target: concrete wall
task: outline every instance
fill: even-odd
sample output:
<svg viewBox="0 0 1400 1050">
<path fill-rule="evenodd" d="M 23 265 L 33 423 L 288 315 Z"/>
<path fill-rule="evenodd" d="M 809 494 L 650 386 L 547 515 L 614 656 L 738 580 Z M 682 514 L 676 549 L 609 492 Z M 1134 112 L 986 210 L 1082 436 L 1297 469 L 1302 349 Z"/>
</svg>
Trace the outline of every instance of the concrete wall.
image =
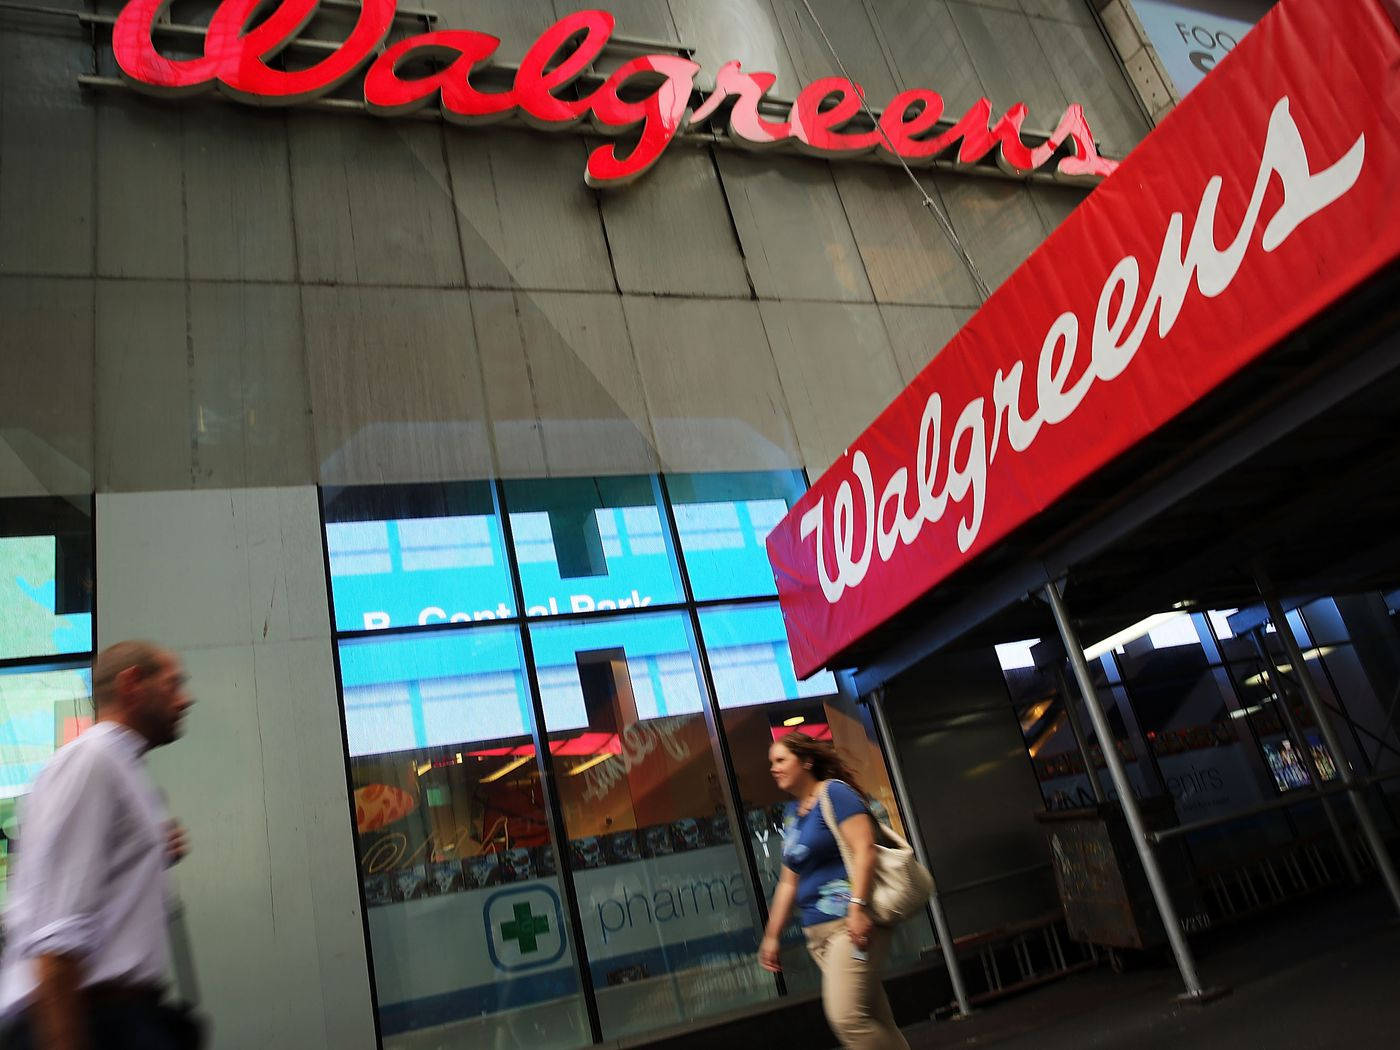
<svg viewBox="0 0 1400 1050">
<path fill-rule="evenodd" d="M 582 181 L 586 141 L 578 136 L 241 107 L 201 98 L 177 103 L 79 89 L 79 74 L 113 74 L 110 56 L 73 21 L 2 12 L 0 28 L 0 496 L 98 493 L 98 643 L 151 634 L 184 652 L 200 699 L 185 740 L 154 763 L 196 846 L 180 878 L 217 1047 L 361 1047 L 373 1044 L 314 485 L 803 466 L 818 474 L 980 305 L 971 277 L 898 169 L 677 146 L 643 179 L 623 191 L 595 194 Z M 1126 154 L 1147 127 L 1088 5 L 1077 0 L 821 0 L 814 4 L 853 75 L 878 97 L 911 85 L 941 89 L 955 107 L 987 93 L 999 109 L 1024 98 L 1031 128 L 1050 128 L 1068 101 L 1083 101 L 1107 155 Z M 730 57 L 779 72 L 776 94 L 792 98 L 805 80 L 836 71 L 797 0 L 613 0 L 620 33 L 690 43 L 710 74 Z M 1080 189 L 924 173 L 922 185 L 947 212 L 983 276 L 995 288 L 1084 195 Z M 443 23 L 501 34 L 508 59 L 574 1 L 442 0 Z"/>
</svg>

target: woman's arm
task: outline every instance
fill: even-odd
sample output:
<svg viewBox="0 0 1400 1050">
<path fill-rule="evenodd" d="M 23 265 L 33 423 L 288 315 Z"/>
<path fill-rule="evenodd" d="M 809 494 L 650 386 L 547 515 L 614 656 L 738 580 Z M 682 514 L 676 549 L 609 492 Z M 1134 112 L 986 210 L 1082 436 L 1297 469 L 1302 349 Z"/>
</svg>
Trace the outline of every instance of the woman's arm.
<svg viewBox="0 0 1400 1050">
<path fill-rule="evenodd" d="M 768 921 L 760 950 L 760 963 L 767 971 L 776 972 L 781 970 L 780 951 L 780 940 L 782 931 L 789 921 L 797 891 L 797 873 L 784 865 L 781 869 L 780 880 L 771 903 Z"/>
<path fill-rule="evenodd" d="M 864 950 L 868 945 L 869 935 L 873 926 L 868 904 L 874 883 L 875 843 L 873 818 L 867 813 L 861 812 L 853 815 L 840 822 L 840 833 L 850 851 L 852 870 L 848 871 L 852 900 L 847 913 L 847 930 L 855 947 Z M 867 902 L 862 905 L 855 901 Z"/>
</svg>

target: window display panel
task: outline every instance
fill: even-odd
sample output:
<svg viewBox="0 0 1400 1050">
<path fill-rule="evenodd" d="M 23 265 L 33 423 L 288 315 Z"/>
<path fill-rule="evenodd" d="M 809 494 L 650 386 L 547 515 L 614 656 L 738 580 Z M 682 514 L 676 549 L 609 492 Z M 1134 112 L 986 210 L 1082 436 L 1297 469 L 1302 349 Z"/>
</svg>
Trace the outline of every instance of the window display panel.
<svg viewBox="0 0 1400 1050">
<path fill-rule="evenodd" d="M 777 787 L 768 769 L 768 750 L 772 742 L 793 731 L 833 743 L 854 775 L 875 817 L 909 839 L 909 832 L 900 815 L 892 785 L 866 709 L 837 694 L 818 701 L 796 701 L 734 707 L 720 712 L 739 788 L 739 795 L 765 895 L 771 899 L 781 873 L 785 813 L 792 798 Z M 798 919 L 795 915 L 781 938 L 784 976 L 790 994 L 818 990 L 822 977 L 807 952 Z M 888 964 L 889 973 L 918 963 L 936 947 L 931 924 L 925 913 L 900 924 L 895 933 Z"/>
<path fill-rule="evenodd" d="M 687 474 L 667 476 L 667 486 L 694 598 L 699 601 L 777 594 L 764 540 L 807 488 L 800 471 L 782 471 L 728 474 Z"/>
<path fill-rule="evenodd" d="M 774 603 L 701 609 L 698 613 L 719 708 L 725 708 L 836 694 L 837 688 L 834 674 L 824 670 L 803 681 L 796 679 L 780 607 Z"/>
<path fill-rule="evenodd" d="M 1326 782 L 1337 777 L 1334 759 L 1326 747 L 1309 710 L 1296 693 L 1296 684 L 1280 678 L 1276 665 L 1281 665 L 1289 675 L 1292 670 L 1285 657 L 1269 646 L 1271 663 L 1266 665 L 1260 657 L 1256 631 L 1250 655 L 1232 660 L 1229 667 L 1241 705 L 1241 717 L 1248 720 L 1278 792 L 1286 792 L 1310 786 L 1312 782 L 1309 754 L 1316 760 Z M 1316 670 L 1315 655 L 1309 659 L 1309 670 L 1325 699 L 1330 691 Z M 1288 725 L 1288 713 L 1304 739 L 1298 741 Z M 1285 701 L 1290 705 L 1287 714 L 1280 707 Z"/>
<path fill-rule="evenodd" d="M 55 497 L 0 499 L 0 660 L 85 653 L 92 649 L 93 539 L 91 516 L 72 501 Z"/>
<path fill-rule="evenodd" d="M 516 627 L 488 628 L 341 640 L 339 650 L 347 737 L 350 757 L 525 734 L 531 723 L 530 701 Z"/>
<path fill-rule="evenodd" d="M 1072 702 L 1101 788 L 1110 799 L 1116 794 L 1088 715 L 1076 691 L 1067 698 L 1063 687 L 1069 685 L 1068 670 L 1057 673 L 1053 667 L 1036 667 L 1030 653 L 1038 639 L 996 645 L 997 657 L 1047 809 L 1070 809 L 1095 805 L 1094 793 L 1066 703 Z M 1106 657 L 1091 662 L 1090 668 L 1128 778 L 1138 798 L 1147 795 L 1148 774 L 1143 770 L 1119 706 L 1122 687 L 1111 682 L 1110 673 L 1116 677 L 1117 669 Z"/>
<path fill-rule="evenodd" d="M 489 482 L 326 489 L 323 495 L 336 630 L 354 631 L 439 623 L 465 623 L 516 617 L 503 537 Z"/>
<path fill-rule="evenodd" d="M 1270 768 L 1255 741 L 1225 669 L 1209 659 L 1215 650 L 1206 616 L 1198 615 L 1187 620 L 1206 633 L 1205 642 L 1150 649 L 1132 643 L 1116 656 L 1126 687 L 1179 820 L 1184 823 L 1226 818 L 1275 796 Z M 1240 862 L 1288 837 L 1286 821 L 1280 814 L 1265 814 L 1193 833 L 1188 840 L 1197 863 L 1220 866 Z"/>
<path fill-rule="evenodd" d="M 437 637 L 414 636 L 341 643 L 358 853 L 364 890 L 384 1046 L 397 1050 L 459 1045 L 523 1048 L 574 1047 L 590 1041 L 537 766 L 517 631 L 489 627 Z M 401 749 L 405 720 L 426 730 Z M 374 703 L 361 704 L 362 690 L 374 690 Z M 397 710 L 405 696 L 418 712 Z"/>
<path fill-rule="evenodd" d="M 722 788 L 721 770 L 701 707 L 702 681 L 686 615 L 674 613 L 531 625 L 530 630 L 571 856 L 588 957 L 605 1039 L 675 1024 L 775 997 L 776 983 L 756 963 L 760 931 L 745 864 L 735 843 Z"/>
<path fill-rule="evenodd" d="M 645 476 L 507 482 L 503 486 L 528 617 L 642 608 L 679 602 L 684 597 L 655 478 Z"/>
<path fill-rule="evenodd" d="M 93 723 L 90 666 L 37 669 L 32 667 L 0 669 L 0 905 L 4 905 L 10 851 L 17 834 L 16 810 L 19 802 L 52 753 Z"/>
</svg>

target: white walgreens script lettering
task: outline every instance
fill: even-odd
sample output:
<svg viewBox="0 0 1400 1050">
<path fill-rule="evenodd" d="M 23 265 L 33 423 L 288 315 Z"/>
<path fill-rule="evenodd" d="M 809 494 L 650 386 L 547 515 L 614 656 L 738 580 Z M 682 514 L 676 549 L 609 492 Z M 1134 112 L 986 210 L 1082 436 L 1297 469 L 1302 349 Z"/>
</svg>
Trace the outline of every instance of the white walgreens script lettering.
<svg viewBox="0 0 1400 1050">
<path fill-rule="evenodd" d="M 877 503 L 870 464 L 863 450 L 853 453 L 850 477 L 842 482 L 834 498 L 831 525 L 834 575 L 827 565 L 825 496 L 799 519 L 802 541 L 815 533 L 819 584 L 828 603 L 835 604 L 847 588 L 861 585 L 877 550 L 882 563 L 888 561 L 898 542 L 908 546 L 917 540 L 925 523 L 940 522 L 949 503 L 968 504 L 956 532 L 959 550 L 966 553 L 980 532 L 985 510 L 988 465 L 997 458 L 1004 426 L 1007 443 L 1018 454 L 1030 446 L 1042 426 L 1069 419 L 1096 380 L 1110 381 L 1123 373 L 1139 349 L 1155 311 L 1158 337 L 1164 339 L 1173 328 L 1193 279 L 1200 294 L 1212 299 L 1229 289 L 1251 244 L 1269 182 L 1277 174 L 1283 189 L 1283 202 L 1262 231 L 1261 248 L 1268 253 L 1279 247 L 1301 223 L 1338 199 L 1354 185 L 1363 167 L 1366 137 L 1360 136 L 1341 159 L 1315 175 L 1310 171 L 1305 146 L 1285 95 L 1273 108 L 1253 193 L 1236 238 L 1222 250 L 1215 243 L 1215 220 L 1223 179 L 1217 175 L 1208 181 L 1183 254 L 1183 213 L 1174 213 L 1169 220 L 1156 273 L 1134 324 L 1128 325 L 1140 291 L 1140 262 L 1131 254 L 1120 260 L 1105 281 L 1094 313 L 1089 363 L 1075 383 L 1066 389 L 1079 343 L 1080 319 L 1074 311 L 1063 312 L 1050 326 L 1040 350 L 1035 379 L 1036 410 L 1027 419 L 1020 416 L 1023 363 L 1018 360 L 1005 375 L 999 368 L 991 386 L 992 438 L 987 444 L 986 397 L 973 398 L 959 412 L 949 443 L 943 488 L 934 492 L 941 462 L 943 405 L 937 391 L 929 397 L 923 411 L 915 457 L 912 505 L 909 468 L 901 467 L 887 479 Z M 864 537 L 859 553 L 855 552 L 857 514 L 864 514 Z"/>
<path fill-rule="evenodd" d="M 601 801 L 616 783 L 638 766 L 661 744 L 672 758 L 678 760 L 686 758 L 690 753 L 689 744 L 675 736 L 683 719 L 672 717 L 634 723 L 626 727 L 620 735 L 621 752 L 599 765 L 584 772 L 585 782 L 583 796 L 586 801 Z"/>
</svg>

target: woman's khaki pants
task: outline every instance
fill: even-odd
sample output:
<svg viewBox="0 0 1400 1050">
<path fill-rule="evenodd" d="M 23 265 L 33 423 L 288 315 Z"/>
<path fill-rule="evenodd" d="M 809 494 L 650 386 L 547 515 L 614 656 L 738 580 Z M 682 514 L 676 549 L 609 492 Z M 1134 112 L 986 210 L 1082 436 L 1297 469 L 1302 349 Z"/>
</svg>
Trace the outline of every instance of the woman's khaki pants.
<svg viewBox="0 0 1400 1050">
<path fill-rule="evenodd" d="M 824 1013 L 832 1029 L 847 1050 L 908 1050 L 908 1044 L 896 1025 L 879 976 L 890 947 L 892 930 L 877 925 L 871 932 L 866 960 L 855 959 L 844 919 L 805 927 L 808 950 L 822 972 L 822 998 Z"/>
</svg>

